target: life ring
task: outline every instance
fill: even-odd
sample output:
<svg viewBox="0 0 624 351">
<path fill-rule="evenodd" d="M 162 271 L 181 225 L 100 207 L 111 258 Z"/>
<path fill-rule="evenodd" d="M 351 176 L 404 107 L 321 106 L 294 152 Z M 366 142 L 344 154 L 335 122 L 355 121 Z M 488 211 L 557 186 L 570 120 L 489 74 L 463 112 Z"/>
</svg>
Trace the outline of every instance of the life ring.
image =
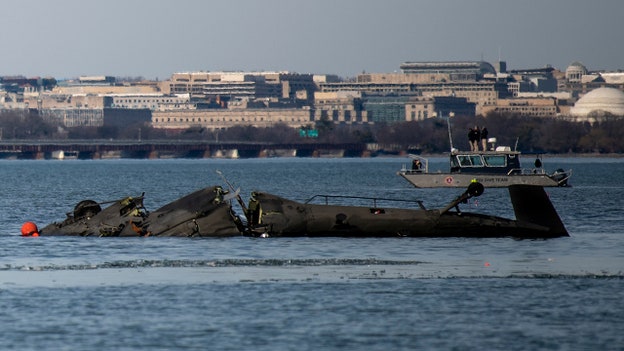
<svg viewBox="0 0 624 351">
<path fill-rule="evenodd" d="M 453 177 L 451 176 L 449 176 L 445 178 L 445 183 L 449 185 L 453 183 Z"/>
</svg>

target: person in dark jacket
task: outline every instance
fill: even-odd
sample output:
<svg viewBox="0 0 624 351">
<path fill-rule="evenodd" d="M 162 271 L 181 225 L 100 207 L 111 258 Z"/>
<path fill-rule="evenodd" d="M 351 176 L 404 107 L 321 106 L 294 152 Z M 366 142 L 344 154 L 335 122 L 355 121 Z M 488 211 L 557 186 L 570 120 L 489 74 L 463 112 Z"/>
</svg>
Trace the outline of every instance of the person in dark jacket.
<svg viewBox="0 0 624 351">
<path fill-rule="evenodd" d="M 471 151 L 474 152 L 478 152 L 479 150 L 479 146 L 478 146 L 480 138 L 480 130 L 478 126 L 475 126 L 474 129 L 472 128 L 469 129 L 468 138 L 469 136 L 469 142 L 471 147 Z"/>
<path fill-rule="evenodd" d="M 470 147 L 470 151 L 476 151 L 474 150 L 475 138 L 475 132 L 473 128 L 469 128 L 468 137 Z"/>
<path fill-rule="evenodd" d="M 488 131 L 486 127 L 484 126 L 481 130 L 480 135 L 483 151 L 487 151 L 487 147 Z"/>
</svg>

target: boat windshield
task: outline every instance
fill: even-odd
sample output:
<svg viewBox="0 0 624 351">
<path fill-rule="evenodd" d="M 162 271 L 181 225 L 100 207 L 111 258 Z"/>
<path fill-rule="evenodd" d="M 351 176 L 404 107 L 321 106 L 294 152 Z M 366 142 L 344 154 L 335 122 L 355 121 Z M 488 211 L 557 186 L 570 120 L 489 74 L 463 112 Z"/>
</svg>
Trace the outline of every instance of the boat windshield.
<svg viewBox="0 0 624 351">
<path fill-rule="evenodd" d="M 483 165 L 483 161 L 480 155 L 458 155 L 457 158 L 461 167 L 482 167 Z"/>
<path fill-rule="evenodd" d="M 504 155 L 484 155 L 483 158 L 486 165 L 490 167 L 505 167 L 506 165 L 506 156 Z"/>
</svg>

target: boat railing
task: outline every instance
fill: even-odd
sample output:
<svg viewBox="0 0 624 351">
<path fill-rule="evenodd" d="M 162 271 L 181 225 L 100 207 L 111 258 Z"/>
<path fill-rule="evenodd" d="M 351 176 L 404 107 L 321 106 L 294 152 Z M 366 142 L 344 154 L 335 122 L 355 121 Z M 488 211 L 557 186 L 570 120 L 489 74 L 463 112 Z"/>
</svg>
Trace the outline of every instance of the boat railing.
<svg viewBox="0 0 624 351">
<path fill-rule="evenodd" d="M 428 165 L 429 161 L 427 158 L 417 155 L 413 154 L 409 154 L 409 156 L 412 160 L 412 164 L 409 167 L 405 164 L 402 165 L 401 172 L 406 174 L 423 173 L 429 173 L 428 168 L 429 169 Z M 414 166 L 416 161 L 419 161 L 420 167 L 421 168 L 417 168 Z"/>
<path fill-rule="evenodd" d="M 514 168 L 509 170 L 507 174 L 508 176 L 512 175 L 516 175 L 520 174 L 523 175 L 542 174 L 546 174 L 546 171 L 542 168 Z"/>
<path fill-rule="evenodd" d="M 331 195 L 317 194 L 305 201 L 305 204 L 311 204 L 315 199 L 320 199 L 324 200 L 324 205 L 329 205 L 329 199 L 338 199 L 365 200 L 372 201 L 373 208 L 377 208 L 379 202 L 394 202 L 409 203 L 418 204 L 419 207 L 424 210 L 425 208 L 422 200 L 416 200 L 394 199 L 385 198 L 367 197 L 358 196 L 338 195 Z"/>
</svg>

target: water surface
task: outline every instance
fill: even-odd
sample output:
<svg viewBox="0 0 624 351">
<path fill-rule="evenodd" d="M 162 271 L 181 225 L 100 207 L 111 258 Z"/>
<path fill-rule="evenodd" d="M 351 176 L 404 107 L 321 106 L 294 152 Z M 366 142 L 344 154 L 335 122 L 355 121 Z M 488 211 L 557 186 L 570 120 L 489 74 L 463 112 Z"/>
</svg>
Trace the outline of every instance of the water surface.
<svg viewBox="0 0 624 351">
<path fill-rule="evenodd" d="M 316 194 L 336 194 L 422 200 L 427 207 L 442 207 L 460 193 L 462 189 L 416 189 L 394 173 L 410 160 L 401 158 L 347 159 L 309 159 L 290 158 L 233 160 L 128 160 L 0 161 L 0 175 L 3 182 L 0 203 L 0 308 L 1 344 L 8 349 L 79 349 L 102 350 L 171 349 L 292 350 L 345 349 L 491 349 L 524 350 L 622 349 L 624 253 L 622 159 L 546 158 L 546 169 L 574 169 L 571 188 L 551 188 L 547 191 L 571 236 L 548 240 L 444 238 L 224 238 L 127 238 L 19 237 L 22 222 L 32 220 L 41 226 L 64 217 L 83 198 L 104 201 L 145 193 L 147 209 L 153 209 L 204 186 L 225 185 L 215 170 L 220 170 L 245 197 L 253 190 L 261 190 L 303 201 Z M 461 209 L 514 217 L 506 189 L 486 189 L 484 194 Z M 429 167 L 444 169 L 446 159 L 436 158 Z"/>
</svg>

